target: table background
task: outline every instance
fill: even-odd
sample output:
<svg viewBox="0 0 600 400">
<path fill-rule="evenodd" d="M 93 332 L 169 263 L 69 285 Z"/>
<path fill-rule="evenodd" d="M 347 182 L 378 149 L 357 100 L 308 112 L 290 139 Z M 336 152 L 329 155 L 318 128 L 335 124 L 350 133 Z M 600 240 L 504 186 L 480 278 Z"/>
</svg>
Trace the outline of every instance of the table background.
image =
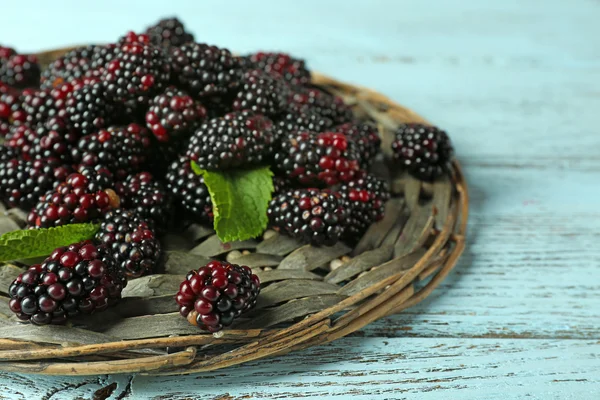
<svg viewBox="0 0 600 400">
<path fill-rule="evenodd" d="M 196 35 L 197 40 L 225 46 L 240 53 L 275 48 L 306 58 L 313 69 L 381 91 L 448 130 L 465 169 L 473 200 L 467 251 L 455 271 L 428 300 L 400 315 L 387 318 L 330 345 L 209 374 L 186 377 L 105 376 L 81 378 L 56 378 L 0 373 L 0 399 L 64 399 L 85 398 L 135 399 L 348 398 L 377 399 L 600 399 L 600 134 L 600 0 L 414 0 L 192 1 L 105 1 L 3 2 L 0 24 L 0 42 L 32 51 L 74 44 L 113 40 L 128 29 L 141 29 L 161 16 L 177 14 Z"/>
</svg>

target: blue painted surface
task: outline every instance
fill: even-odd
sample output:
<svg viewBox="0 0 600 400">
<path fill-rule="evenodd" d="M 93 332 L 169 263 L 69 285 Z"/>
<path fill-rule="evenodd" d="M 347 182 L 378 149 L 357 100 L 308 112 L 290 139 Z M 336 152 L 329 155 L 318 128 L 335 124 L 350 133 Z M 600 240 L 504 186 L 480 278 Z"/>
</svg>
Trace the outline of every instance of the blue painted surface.
<svg viewBox="0 0 600 400">
<path fill-rule="evenodd" d="M 359 333 L 323 347 L 205 375 L 161 378 L 110 376 L 82 378 L 35 378 L 26 375 L 0 374 L 0 398 L 18 399 L 47 398 L 55 399 L 90 398 L 96 390 L 114 382 L 118 383 L 110 399 L 183 398 L 272 398 L 455 399 L 600 399 L 600 185 L 600 24 L 600 2 L 591 0 L 449 0 L 259 1 L 198 1 L 162 2 L 110 0 L 95 4 L 61 0 L 35 10 L 29 2 L 10 2 L 2 6 L 0 41 L 30 51 L 73 44 L 112 40 L 128 29 L 140 29 L 160 16 L 178 14 L 201 40 L 241 52 L 279 48 L 307 59 L 312 68 L 345 80 L 374 88 L 411 107 L 450 132 L 466 171 L 473 199 L 468 248 L 458 268 L 428 300 L 405 313 L 376 322 Z"/>
</svg>

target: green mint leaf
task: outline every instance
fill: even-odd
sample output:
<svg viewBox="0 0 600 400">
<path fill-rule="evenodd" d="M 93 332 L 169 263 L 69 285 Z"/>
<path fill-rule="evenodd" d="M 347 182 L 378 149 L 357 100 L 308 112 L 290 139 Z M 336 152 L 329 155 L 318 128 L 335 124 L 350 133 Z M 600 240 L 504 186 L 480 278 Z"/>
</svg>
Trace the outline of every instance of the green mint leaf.
<svg viewBox="0 0 600 400">
<path fill-rule="evenodd" d="M 272 173 L 268 167 L 262 167 L 244 170 L 216 171 L 203 170 L 192 160 L 191 167 L 195 173 L 203 176 L 210 195 L 213 206 L 214 220 L 214 228 L 220 240 L 224 242 L 239 241 L 245 240 L 259 236 L 266 229 L 268 222 L 267 209 L 273 190 Z"/>
<path fill-rule="evenodd" d="M 49 255 L 56 248 L 68 245 L 92 238 L 99 228 L 98 224 L 72 224 L 63 226 L 44 229 L 26 230 L 20 230 L 6 233 L 0 237 L 0 261 L 5 261 L 31 258 Z"/>
</svg>

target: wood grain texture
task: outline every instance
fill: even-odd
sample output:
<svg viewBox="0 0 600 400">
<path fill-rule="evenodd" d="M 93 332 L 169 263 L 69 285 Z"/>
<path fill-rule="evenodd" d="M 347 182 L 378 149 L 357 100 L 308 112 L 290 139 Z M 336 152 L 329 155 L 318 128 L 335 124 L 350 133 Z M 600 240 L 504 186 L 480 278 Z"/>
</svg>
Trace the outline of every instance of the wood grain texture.
<svg viewBox="0 0 600 400">
<path fill-rule="evenodd" d="M 179 14 L 201 40 L 226 46 L 240 52 L 280 48 L 308 59 L 310 66 L 327 74 L 381 91 L 449 130 L 469 181 L 471 196 L 470 242 L 458 267 L 426 301 L 400 314 L 375 322 L 352 337 L 312 349 L 219 372 L 178 378 L 132 377 L 126 375 L 60 379 L 4 373 L 0 375 L 0 399 L 60 399 L 83 398 L 140 399 L 332 398 L 387 399 L 558 399 L 595 400 L 600 398 L 600 211 L 600 155 L 600 48 L 597 44 L 600 2 L 592 0 L 486 0 L 354 0 L 350 8 L 347 1 L 305 0 L 301 6 L 271 0 L 256 2 L 230 0 L 225 11 L 222 2 L 121 2 L 110 0 L 94 5 L 68 0 L 57 6 L 33 10 L 24 3 L 8 2 L 2 10 L 7 17 L 0 26 L 1 41 L 29 51 L 116 38 L 130 28 L 138 29 L 161 15 Z M 54 21 L 69 7 L 73 22 L 56 28 Z M 22 31 L 18 16 L 28 12 L 30 29 Z M 112 24 L 100 24 L 97 20 L 110 16 Z M 114 9 L 128 9 L 115 15 Z"/>
</svg>

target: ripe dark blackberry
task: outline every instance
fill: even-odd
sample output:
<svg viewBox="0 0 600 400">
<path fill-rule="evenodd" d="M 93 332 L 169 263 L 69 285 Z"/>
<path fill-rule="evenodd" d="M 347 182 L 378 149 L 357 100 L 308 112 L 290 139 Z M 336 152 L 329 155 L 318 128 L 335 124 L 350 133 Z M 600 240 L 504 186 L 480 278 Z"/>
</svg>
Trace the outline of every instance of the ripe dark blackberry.
<svg viewBox="0 0 600 400">
<path fill-rule="evenodd" d="M 166 175 L 167 187 L 173 198 L 175 204 L 181 207 L 184 215 L 197 222 L 205 224 L 212 223 L 214 217 L 210 195 L 201 175 L 196 175 L 192 170 L 190 164 L 190 159 L 183 156 L 172 162 Z"/>
<path fill-rule="evenodd" d="M 241 86 L 233 103 L 233 110 L 249 110 L 270 116 L 275 116 L 283 112 L 286 106 L 290 91 L 287 84 L 280 78 L 274 77 L 263 71 L 257 70 L 252 70 L 244 73 Z"/>
<path fill-rule="evenodd" d="M 189 42 L 194 42 L 194 36 L 185 30 L 183 23 L 176 18 L 167 18 L 161 20 L 156 24 L 147 28 L 146 33 L 149 37 L 152 44 L 164 48 L 176 47 Z"/>
<path fill-rule="evenodd" d="M 17 54 L 16 51 L 12 48 L 5 46 L 0 45 L 0 66 L 4 63 L 11 57 L 16 54 Z"/>
<path fill-rule="evenodd" d="M 151 98 L 165 87 L 170 78 L 170 66 L 160 50 L 152 45 L 139 42 L 125 43 L 118 47 L 111 61 L 108 62 L 102 75 L 108 97 L 117 102 L 125 102 L 130 101 L 143 104 L 147 104 Z"/>
<path fill-rule="evenodd" d="M 148 172 L 142 172 L 134 175 L 130 175 L 123 183 L 117 185 L 117 192 L 122 200 L 121 205 L 122 208 L 135 211 L 142 219 L 153 222 L 158 231 L 164 230 L 168 223 L 170 211 L 169 197 L 162 183 L 158 181 Z"/>
<path fill-rule="evenodd" d="M 113 102 L 109 101 L 106 97 L 102 83 L 99 81 L 88 85 L 84 85 L 74 90 L 68 94 L 65 104 L 66 108 L 66 113 L 72 126 L 84 135 L 106 128 L 114 121 L 115 115 L 115 106 Z"/>
<path fill-rule="evenodd" d="M 395 134 L 395 140 L 392 144 L 392 149 L 394 153 L 393 158 L 411 174 L 419 179 L 428 180 L 432 180 L 440 176 L 449 172 L 454 151 L 450 140 L 446 132 L 436 127 L 419 124 L 406 124 L 398 128 Z"/>
<path fill-rule="evenodd" d="M 289 108 L 293 110 L 300 108 L 309 107 L 315 113 L 324 117 L 331 119 L 334 123 L 339 124 L 349 122 L 353 120 L 353 114 L 351 109 L 346 105 L 340 97 L 332 95 L 316 88 L 296 88 L 297 91 L 290 96 L 289 104 Z"/>
<path fill-rule="evenodd" d="M 0 136 L 4 137 L 8 134 L 11 124 L 19 125 L 26 121 L 26 115 L 21 109 L 19 94 L 19 90 L 0 82 Z"/>
<path fill-rule="evenodd" d="M 190 140 L 186 155 L 196 162 L 203 169 L 221 170 L 259 164 L 264 162 L 272 155 L 274 138 L 273 122 L 265 116 L 248 111 L 230 113 L 221 118 L 216 118 L 202 124 L 196 131 Z"/>
<path fill-rule="evenodd" d="M 114 259 L 106 254 L 104 250 L 90 241 L 85 241 L 65 247 L 58 248 L 41 264 L 32 265 L 27 271 L 19 275 L 9 287 L 9 306 L 19 319 L 31 322 L 36 325 L 57 324 L 65 323 L 67 319 L 80 314 L 89 314 L 102 311 L 120 301 L 122 291 L 127 282 L 115 267 Z"/>
<path fill-rule="evenodd" d="M 294 58 L 287 54 L 281 53 L 259 52 L 247 56 L 249 63 L 256 69 L 262 70 L 275 77 L 283 79 L 293 85 L 305 85 L 309 83 L 311 78 L 310 73 L 306 67 L 304 60 Z"/>
<path fill-rule="evenodd" d="M 277 137 L 282 138 L 290 134 L 296 133 L 300 131 L 310 131 L 321 132 L 329 130 L 333 125 L 333 121 L 329 118 L 323 117 L 318 114 L 311 111 L 309 107 L 305 107 L 294 111 L 289 111 L 286 113 L 276 121 L 276 129 Z"/>
<path fill-rule="evenodd" d="M 10 207 L 19 207 L 25 209 L 29 209 L 37 203 L 40 197 L 63 182 L 72 171 L 70 166 L 61 164 L 60 160 L 54 159 L 40 159 L 29 161 L 15 158 L 7 161 L 0 162 L 0 196 L 5 203 Z"/>
<path fill-rule="evenodd" d="M 227 326 L 231 325 L 235 319 L 255 306 L 260 290 L 260 280 L 249 267 L 229 263 L 225 261 L 211 261 L 206 265 L 188 273 L 185 280 L 181 283 L 180 288 L 176 296 L 176 301 L 180 308 L 180 314 L 184 317 L 193 325 L 210 332 L 217 332 Z"/>
<path fill-rule="evenodd" d="M 193 131 L 206 116 L 206 110 L 200 102 L 196 101 L 185 92 L 174 87 L 169 87 L 162 93 L 153 98 L 150 103 L 150 107 L 145 117 L 148 128 L 152 131 L 158 140 L 164 142 L 181 139 L 190 136 Z"/>
<path fill-rule="evenodd" d="M 102 165 L 96 165 L 94 166 L 77 166 L 76 172 L 84 176 L 88 180 L 87 189 L 88 191 L 93 192 L 109 189 L 117 189 L 112 172 L 106 167 Z"/>
<path fill-rule="evenodd" d="M 93 45 L 76 48 L 68 52 L 51 63 L 46 69 L 42 71 L 41 78 L 41 87 L 45 89 L 53 88 L 63 83 L 78 79 L 83 78 L 92 67 L 92 58 L 95 52 L 98 51 L 98 46 Z"/>
<path fill-rule="evenodd" d="M 292 182 L 288 179 L 284 177 L 278 176 L 273 176 L 273 189 L 274 187 L 273 193 L 278 194 L 289 191 L 293 186 L 293 182 Z"/>
<path fill-rule="evenodd" d="M 367 230 L 371 224 L 382 219 L 384 215 L 385 202 L 390 199 L 390 194 L 388 186 L 386 182 L 363 172 L 359 178 L 341 186 L 339 191 L 346 200 L 350 210 L 348 217 L 347 229 L 344 236 L 347 241 L 352 244 L 357 243 Z"/>
<path fill-rule="evenodd" d="M 0 64 L 0 81 L 17 88 L 36 87 L 38 86 L 40 78 L 40 68 L 36 55 L 19 54 L 15 54 L 11 56 L 4 62 Z"/>
<path fill-rule="evenodd" d="M 90 68 L 86 71 L 85 76 L 88 77 L 99 78 L 103 75 L 106 70 L 107 65 L 115 58 L 119 50 L 119 46 L 113 43 L 101 46 L 95 46 L 94 50 L 91 56 Z"/>
<path fill-rule="evenodd" d="M 99 230 L 94 238 L 106 246 L 110 254 L 116 261 L 117 268 L 128 277 L 138 277 L 147 273 L 151 273 L 159 261 L 161 253 L 161 246 L 149 224 L 133 211 L 118 209 L 108 212 L 104 217 Z"/>
<path fill-rule="evenodd" d="M 66 115 L 65 108 L 65 100 L 68 94 L 73 90 L 73 86 L 69 84 L 64 84 L 52 89 L 38 90 L 24 90 L 21 96 L 21 109 L 25 112 L 27 122 L 32 125 L 43 123 L 49 119 L 57 117 L 64 119 Z"/>
<path fill-rule="evenodd" d="M 289 236 L 317 246 L 331 246 L 337 243 L 343 236 L 346 228 L 348 211 L 346 202 L 340 193 L 327 190 L 310 188 L 293 190 L 276 195 L 270 202 L 267 212 L 271 226 Z"/>
<path fill-rule="evenodd" d="M 381 142 L 377 127 L 370 123 L 363 123 L 353 122 L 339 125 L 331 129 L 331 131 L 345 134 L 349 138 L 356 143 L 361 159 L 361 165 L 365 170 L 371 165 L 380 150 Z"/>
<path fill-rule="evenodd" d="M 73 173 L 67 177 L 66 181 L 60 184 L 53 190 L 48 192 L 40 198 L 37 204 L 28 215 L 27 221 L 30 228 L 45 228 L 73 223 L 83 223 L 97 220 L 111 209 L 119 207 L 119 198 L 112 189 L 96 190 L 89 190 L 90 180 L 81 173 Z"/>
<path fill-rule="evenodd" d="M 140 171 L 145 165 L 151 150 L 151 142 L 149 134 L 146 129 L 136 124 L 131 124 L 124 127 L 111 127 L 83 137 L 79 140 L 76 146 L 72 150 L 72 155 L 74 162 L 83 166 L 95 166 L 100 164 L 105 166 L 111 170 L 117 179 L 124 179 L 129 173 Z"/>
<path fill-rule="evenodd" d="M 239 87 L 242 71 L 239 60 L 231 54 L 229 50 L 200 43 L 187 43 L 177 47 L 172 48 L 170 52 L 174 78 L 179 82 L 178 86 L 185 90 L 193 96 L 201 97 L 210 95 L 225 94 Z"/>
<path fill-rule="evenodd" d="M 7 134 L 5 145 L 13 148 L 20 153 L 20 157 L 26 160 L 31 160 L 43 158 L 55 158 L 67 163 L 70 161 L 70 149 L 77 140 L 77 134 L 64 124 L 63 120 L 59 118 L 52 118 L 42 125 L 32 128 L 26 125 L 18 125 L 12 126 L 8 135 Z"/>
<path fill-rule="evenodd" d="M 278 174 L 294 180 L 305 186 L 330 187 L 337 184 L 353 180 L 360 169 L 360 158 L 355 144 L 342 133 L 326 132 L 321 133 L 309 131 L 302 131 L 288 136 L 281 140 L 281 149 L 274 154 L 274 163 Z"/>
</svg>

